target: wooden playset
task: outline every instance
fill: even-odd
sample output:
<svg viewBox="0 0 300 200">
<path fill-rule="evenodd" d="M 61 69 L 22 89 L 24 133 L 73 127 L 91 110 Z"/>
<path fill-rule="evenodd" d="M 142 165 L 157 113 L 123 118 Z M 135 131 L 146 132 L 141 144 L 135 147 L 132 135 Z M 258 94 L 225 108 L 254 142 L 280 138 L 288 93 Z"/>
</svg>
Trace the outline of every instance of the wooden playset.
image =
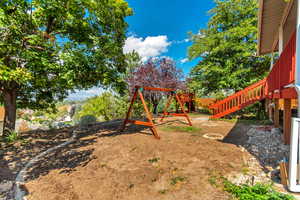
<svg viewBox="0 0 300 200">
<path fill-rule="evenodd" d="M 146 126 L 149 127 L 153 134 L 156 139 L 160 139 L 160 137 L 158 134 L 154 124 L 152 116 L 145 101 L 143 94 L 143 91 L 147 90 L 150 91 L 164 92 L 168 93 L 169 96 L 163 112 L 163 117 L 162 115 L 161 122 L 162 122 L 165 117 L 170 115 L 173 116 L 181 116 L 186 118 L 188 122 L 189 125 L 192 126 L 191 120 L 185 111 L 184 106 L 175 90 L 173 89 L 162 88 L 146 87 L 135 86 L 134 94 L 133 94 L 129 108 L 121 130 L 122 131 L 126 128 L 126 124 L 129 123 Z M 143 105 L 148 121 L 132 120 L 129 119 L 133 106 L 133 105 L 136 100 L 139 95 L 139 97 Z M 182 113 L 173 113 L 167 112 L 170 106 L 173 99 L 179 104 Z"/>
</svg>

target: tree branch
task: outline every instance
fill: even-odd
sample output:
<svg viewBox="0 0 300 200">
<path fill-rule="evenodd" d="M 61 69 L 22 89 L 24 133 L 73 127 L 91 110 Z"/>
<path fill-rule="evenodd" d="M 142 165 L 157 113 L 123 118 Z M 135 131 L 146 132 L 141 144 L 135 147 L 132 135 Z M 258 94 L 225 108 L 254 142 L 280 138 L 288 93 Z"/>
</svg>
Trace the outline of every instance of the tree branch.
<svg viewBox="0 0 300 200">
<path fill-rule="evenodd" d="M 55 17 L 51 16 L 50 16 L 48 19 L 46 31 L 47 34 L 50 34 L 52 31 L 52 29 L 54 25 Z"/>
</svg>

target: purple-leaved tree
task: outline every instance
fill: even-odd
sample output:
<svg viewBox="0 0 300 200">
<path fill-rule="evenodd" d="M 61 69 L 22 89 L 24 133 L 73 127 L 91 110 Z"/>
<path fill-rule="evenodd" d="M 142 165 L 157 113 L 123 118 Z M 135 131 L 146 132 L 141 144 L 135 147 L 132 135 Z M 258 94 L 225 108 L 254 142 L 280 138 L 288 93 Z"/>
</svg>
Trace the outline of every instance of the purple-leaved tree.
<svg viewBox="0 0 300 200">
<path fill-rule="evenodd" d="M 130 92 L 132 93 L 136 85 L 143 87 L 151 87 L 166 88 L 184 90 L 185 88 L 185 84 L 183 79 L 184 77 L 182 70 L 177 68 L 175 62 L 170 59 L 164 58 L 162 59 L 151 59 L 145 63 L 137 67 L 134 71 L 130 73 L 127 80 L 129 87 Z M 144 96 L 146 100 L 152 104 L 153 108 L 153 113 L 157 114 L 158 111 L 157 108 L 160 101 L 162 99 L 163 93 L 154 91 L 144 91 Z"/>
</svg>

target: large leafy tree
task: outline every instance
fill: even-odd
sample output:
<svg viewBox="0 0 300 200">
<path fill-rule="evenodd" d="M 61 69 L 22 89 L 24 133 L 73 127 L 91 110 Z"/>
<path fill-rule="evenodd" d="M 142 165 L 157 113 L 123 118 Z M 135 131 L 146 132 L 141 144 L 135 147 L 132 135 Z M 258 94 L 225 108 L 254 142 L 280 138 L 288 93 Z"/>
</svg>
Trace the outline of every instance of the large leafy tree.
<svg viewBox="0 0 300 200">
<path fill-rule="evenodd" d="M 193 43 L 189 50 L 189 56 L 191 59 L 200 57 L 201 61 L 193 68 L 190 74 L 191 81 L 190 86 L 194 89 L 200 91 L 202 95 L 210 95 L 213 93 L 222 93 L 230 91 L 237 91 L 265 77 L 266 73 L 269 68 L 269 57 L 265 56 L 260 57 L 256 56 L 257 46 L 257 0 L 215 0 L 216 6 L 209 11 L 211 17 L 206 28 L 200 30 L 198 34 L 191 34 L 191 38 Z"/>
<path fill-rule="evenodd" d="M 135 87 L 135 86 L 148 87 L 168 88 L 175 89 L 185 89 L 185 85 L 183 81 L 184 76 L 182 71 L 176 67 L 175 62 L 170 59 L 163 58 L 161 59 L 151 59 L 147 62 L 139 66 L 133 71 L 129 75 L 127 80 L 129 88 L 132 93 Z M 157 113 L 158 105 L 163 96 L 163 93 L 155 91 L 144 91 L 144 95 L 147 100 L 152 104 L 153 109 L 153 113 Z"/>
<path fill-rule="evenodd" d="M 4 102 L 5 110 L 5 116 L 4 127 L 6 132 L 15 129 L 16 108 L 48 108 L 53 106 L 54 102 L 67 96 L 68 91 L 75 89 L 85 89 L 95 85 L 102 86 L 111 86 L 119 89 L 123 83 L 121 74 L 126 71 L 125 62 L 125 57 L 122 52 L 127 24 L 124 20 L 126 16 L 131 15 L 132 11 L 124 0 L 1 0 L 0 5 L 0 88 L 1 94 L 0 99 Z"/>
</svg>

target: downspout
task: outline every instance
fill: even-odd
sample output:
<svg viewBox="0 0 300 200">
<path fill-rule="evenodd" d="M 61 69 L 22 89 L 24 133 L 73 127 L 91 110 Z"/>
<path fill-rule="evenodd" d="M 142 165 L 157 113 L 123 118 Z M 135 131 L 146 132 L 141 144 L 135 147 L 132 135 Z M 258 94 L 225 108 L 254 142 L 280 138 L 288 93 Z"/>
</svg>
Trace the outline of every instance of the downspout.
<svg viewBox="0 0 300 200">
<path fill-rule="evenodd" d="M 297 4 L 297 9 L 296 30 L 296 52 L 295 59 L 296 57 L 295 70 L 295 82 L 294 86 L 297 93 L 298 99 L 298 106 L 297 111 L 298 119 L 292 119 L 291 140 L 290 148 L 289 167 L 289 182 L 288 187 L 290 191 L 295 192 L 300 192 L 300 185 L 297 184 L 297 177 L 298 179 L 300 173 L 298 168 L 300 155 L 299 148 L 299 127 L 300 120 L 299 122 L 300 114 L 300 11 L 299 7 L 300 3 L 300 0 L 295 1 Z"/>
<path fill-rule="evenodd" d="M 271 57 L 270 68 L 270 72 L 272 70 L 274 63 L 274 52 L 272 50 Z"/>
<path fill-rule="evenodd" d="M 274 103 L 270 103 L 266 106 L 268 106 L 268 113 L 269 119 L 273 124 L 273 120 L 272 118 L 273 114 L 271 113 L 273 113 L 273 109 L 275 106 L 275 104 Z M 274 53 L 272 48 L 271 59 L 270 65 L 270 69 L 269 71 L 271 72 L 273 68 L 274 64 Z"/>
<path fill-rule="evenodd" d="M 300 118 L 300 83 L 300 10 L 299 8 L 300 0 L 297 0 L 297 11 L 296 28 L 296 51 L 295 60 L 296 58 L 295 67 L 295 88 L 297 93 L 298 99 L 298 109 L 297 107 L 298 113 L 298 118 Z"/>
</svg>

